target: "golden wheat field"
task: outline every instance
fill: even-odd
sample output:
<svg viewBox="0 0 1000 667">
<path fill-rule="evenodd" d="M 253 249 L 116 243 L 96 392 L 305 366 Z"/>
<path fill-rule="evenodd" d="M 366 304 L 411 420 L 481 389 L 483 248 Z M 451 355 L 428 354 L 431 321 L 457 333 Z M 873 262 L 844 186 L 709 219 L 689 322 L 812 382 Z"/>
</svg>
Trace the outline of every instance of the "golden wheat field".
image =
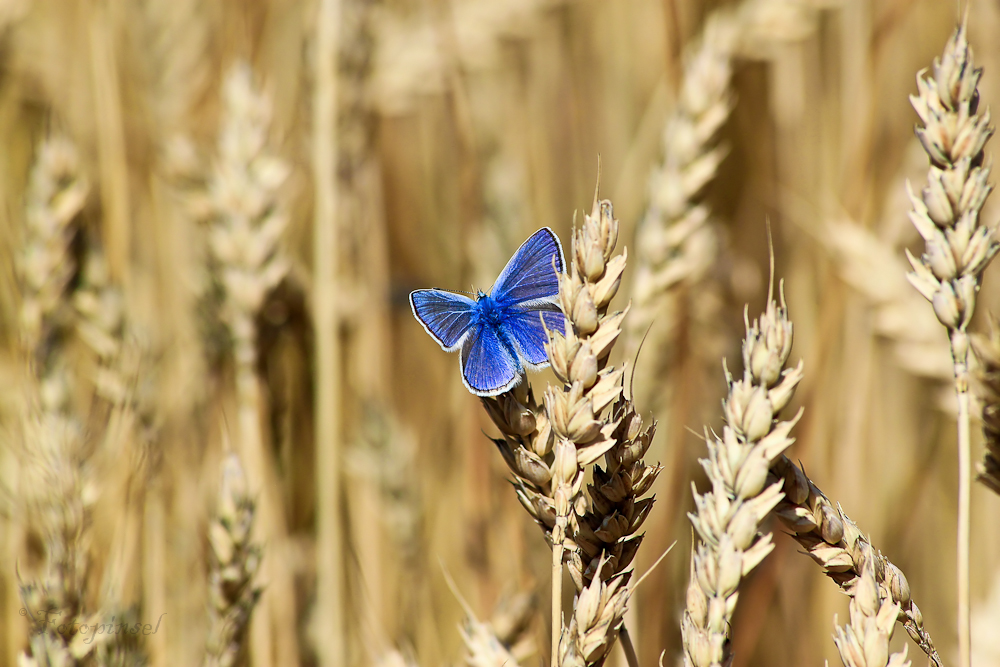
<svg viewBox="0 0 1000 667">
<path fill-rule="evenodd" d="M 1000 332 L 1000 269 L 988 267 L 997 250 L 991 109 L 1000 108 L 1000 4 L 986 0 L 214 0 L 0 0 L 0 665 L 424 667 L 797 665 L 1000 667 Z M 462 374 L 475 363 L 501 363 L 475 344 L 493 324 L 467 330 L 448 355 L 414 316 L 413 289 L 487 290 L 518 247 L 543 226 L 559 235 L 563 251 L 540 260 L 551 319 L 533 320 L 550 367 L 477 397 Z"/>
</svg>

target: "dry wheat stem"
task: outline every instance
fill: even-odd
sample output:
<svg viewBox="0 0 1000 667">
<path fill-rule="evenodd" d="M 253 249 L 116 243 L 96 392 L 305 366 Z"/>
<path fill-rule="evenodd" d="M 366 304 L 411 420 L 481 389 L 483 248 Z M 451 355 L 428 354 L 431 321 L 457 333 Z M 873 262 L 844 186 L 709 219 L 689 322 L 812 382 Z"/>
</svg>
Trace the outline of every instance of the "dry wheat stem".
<svg viewBox="0 0 1000 667">
<path fill-rule="evenodd" d="M 970 461 L 969 420 L 968 335 L 966 330 L 974 311 L 983 271 L 1000 248 L 991 229 L 979 223 L 980 212 L 993 187 L 987 183 L 991 166 L 984 162 L 984 145 L 993 133 L 988 109 L 978 116 L 979 93 L 977 87 L 983 70 L 975 67 L 964 24 L 956 28 L 941 57 L 934 60 L 932 77 L 921 71 L 917 77 L 918 94 L 909 98 L 923 125 L 915 130 L 931 160 L 927 184 L 918 197 L 908 188 L 914 209 L 909 216 L 926 243 L 925 253 L 918 259 L 906 252 L 914 271 L 908 275 L 913 286 L 930 301 L 940 322 L 948 329 L 951 343 L 958 408 L 959 492 L 958 507 L 958 625 L 960 665 L 969 667 L 971 646 L 969 619 Z"/>
<path fill-rule="evenodd" d="M 924 627 L 922 614 L 911 598 L 909 585 L 902 571 L 870 546 L 870 542 L 839 506 L 835 507 L 799 466 L 795 466 L 786 456 L 781 456 L 772 464 L 769 479 L 782 481 L 784 497 L 774 511 L 805 551 L 842 590 L 850 595 L 856 582 L 863 572 L 866 554 L 874 553 L 873 563 L 877 582 L 900 608 L 898 619 L 906 631 L 937 667 L 943 666 L 930 635 Z"/>
<path fill-rule="evenodd" d="M 317 510 L 318 614 L 324 633 L 331 633 L 330 640 L 318 647 L 321 667 L 343 667 L 347 659 L 343 613 L 343 552 L 340 502 L 341 490 L 341 346 L 336 305 L 340 252 L 338 235 L 339 191 L 337 164 L 340 148 L 337 127 L 339 96 L 338 61 L 343 8 L 341 0 L 321 0 L 317 8 L 314 74 L 315 78 L 312 113 L 314 147 L 312 157 L 316 195 L 313 228 L 315 286 L 313 312 L 316 335 L 316 361 L 315 438 L 317 470 Z"/>
<path fill-rule="evenodd" d="M 896 619 L 900 611 L 899 604 L 893 601 L 880 586 L 875 575 L 875 562 L 877 558 L 869 544 L 863 558 L 864 562 L 860 575 L 851 587 L 850 623 L 843 627 L 836 627 L 834 640 L 845 667 L 908 667 L 911 663 L 906 658 L 906 649 L 899 653 L 889 655 L 889 642 L 892 637 Z"/>
<path fill-rule="evenodd" d="M 792 344 L 792 328 L 781 293 L 781 305 L 770 297 L 766 311 L 751 325 L 745 315 L 746 335 L 743 344 L 744 378 L 736 380 L 726 371 L 729 393 L 723 404 L 725 423 L 721 436 L 706 433 L 709 457 L 700 461 L 713 487 L 707 493 L 694 495 L 697 511 L 689 516 L 701 540 L 692 546 L 691 573 L 682 625 L 685 666 L 700 667 L 729 664 L 732 658 L 729 634 L 731 620 L 738 598 L 740 581 L 773 550 L 772 535 L 759 533 L 762 522 L 782 498 L 781 483 L 768 477 L 769 467 L 794 441 L 788 436 L 799 415 L 788 421 L 778 421 L 779 412 L 788 404 L 803 375 L 801 361 L 796 368 L 785 368 Z"/>
<path fill-rule="evenodd" d="M 210 598 L 210 626 L 204 667 L 232 667 L 239 663 L 245 651 L 245 636 L 248 630 L 250 617 L 262 591 L 254 582 L 261 559 L 261 548 L 250 540 L 256 505 L 248 492 L 246 479 L 238 457 L 235 453 L 228 453 L 223 463 L 216 515 L 209 528 L 210 558 L 209 586 Z"/>
</svg>

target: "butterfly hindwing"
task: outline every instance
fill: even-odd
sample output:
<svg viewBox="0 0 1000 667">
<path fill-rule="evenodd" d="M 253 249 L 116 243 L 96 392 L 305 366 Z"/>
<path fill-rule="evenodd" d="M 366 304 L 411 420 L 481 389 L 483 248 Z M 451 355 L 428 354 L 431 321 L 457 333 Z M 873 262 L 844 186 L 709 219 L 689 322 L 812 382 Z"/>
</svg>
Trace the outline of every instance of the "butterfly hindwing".
<svg viewBox="0 0 1000 667">
<path fill-rule="evenodd" d="M 510 389 L 517 383 L 520 373 L 520 368 L 511 351 L 501 340 L 492 327 L 481 324 L 472 329 L 463 342 L 460 359 L 463 379 L 467 387 L 474 393 L 481 396 L 490 396 L 499 394 Z"/>
<path fill-rule="evenodd" d="M 540 368 L 548 365 L 548 360 L 544 345 L 547 341 L 545 328 L 565 334 L 565 317 L 555 304 L 546 308 L 541 307 L 525 309 L 512 308 L 506 320 L 506 328 L 516 347 L 519 355 L 526 364 L 535 368 Z M 544 329 L 542 323 L 544 318 Z"/>
<path fill-rule="evenodd" d="M 475 322 L 476 302 L 472 299 L 463 295 L 436 289 L 415 290 L 410 295 L 410 304 L 414 315 L 432 337 L 447 351 L 454 351 L 460 346 Z"/>
<path fill-rule="evenodd" d="M 503 305 L 522 305 L 532 302 L 543 301 L 554 302 L 558 293 L 558 274 L 563 272 L 565 263 L 559 239 L 549 228 L 545 227 L 537 231 L 522 244 L 509 261 L 491 288 L 490 295 L 494 300 Z"/>
</svg>

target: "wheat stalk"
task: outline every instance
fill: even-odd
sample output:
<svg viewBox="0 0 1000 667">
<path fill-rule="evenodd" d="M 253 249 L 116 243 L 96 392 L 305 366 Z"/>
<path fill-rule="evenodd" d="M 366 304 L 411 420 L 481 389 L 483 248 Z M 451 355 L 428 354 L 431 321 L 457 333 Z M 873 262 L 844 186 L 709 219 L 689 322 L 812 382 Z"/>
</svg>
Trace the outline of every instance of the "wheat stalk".
<svg viewBox="0 0 1000 667">
<path fill-rule="evenodd" d="M 958 527 L 958 615 L 960 662 L 962 667 L 969 667 L 971 647 L 969 612 L 970 473 L 968 335 L 966 329 L 972 317 L 983 271 L 1000 248 L 991 229 L 980 224 L 979 214 L 992 188 L 987 182 L 991 166 L 984 164 L 984 145 L 993 133 L 988 110 L 978 116 L 979 94 L 977 88 L 982 71 L 973 66 L 973 56 L 963 24 L 955 30 L 940 59 L 934 59 L 933 77 L 926 77 L 923 71 L 917 77 L 918 95 L 909 97 L 923 124 L 915 130 L 931 161 L 927 185 L 918 197 L 908 188 L 914 209 L 910 217 L 926 244 L 924 254 L 918 259 L 906 252 L 914 271 L 908 275 L 912 284 L 932 305 L 936 316 L 949 331 L 954 367 L 955 387 L 958 404 L 959 496 Z"/>
<path fill-rule="evenodd" d="M 729 635 L 731 619 L 737 602 L 741 580 L 773 550 L 772 535 L 759 533 L 762 522 L 782 498 L 781 483 L 768 479 L 769 466 L 793 443 L 788 433 L 800 417 L 778 422 L 777 416 L 788 403 L 803 375 L 801 361 L 796 368 L 785 369 L 792 343 L 792 327 L 781 293 L 781 306 L 769 295 L 767 310 L 751 325 L 745 315 L 747 335 L 743 343 L 744 377 L 737 381 L 725 370 L 729 391 L 723 405 L 725 422 L 721 436 L 705 434 L 710 457 L 701 461 L 713 488 L 704 494 L 695 493 L 697 512 L 690 516 L 701 542 L 692 546 L 691 572 L 682 627 L 686 665 L 697 667 L 725 664 L 732 658 Z"/>
<path fill-rule="evenodd" d="M 339 315 L 335 302 L 341 261 L 338 229 L 340 222 L 340 186 L 337 171 L 340 148 L 340 134 L 337 127 L 340 93 L 338 65 L 341 51 L 340 43 L 344 10 L 342 0 L 322 0 L 317 6 L 315 66 L 316 88 L 313 101 L 313 165 L 316 194 L 313 229 L 315 290 L 314 317 L 317 340 L 316 346 L 317 388 L 315 405 L 318 515 L 317 545 L 318 553 L 318 613 L 323 625 L 331 634 L 330 641 L 319 646 L 320 664 L 324 667 L 342 667 L 347 661 L 342 578 L 343 574 L 343 551 L 340 500 L 342 479 L 341 462 L 342 413 L 341 355 Z"/>
<path fill-rule="evenodd" d="M 911 663 L 906 658 L 907 650 L 889 655 L 889 642 L 892 637 L 896 619 L 901 607 L 889 597 L 878 584 L 875 574 L 876 557 L 869 546 L 865 555 L 862 572 L 851 588 L 850 623 L 843 627 L 837 627 L 834 639 L 845 667 L 908 667 Z"/>
<path fill-rule="evenodd" d="M 223 463 L 217 510 L 208 533 L 211 547 L 209 582 L 211 609 L 209 637 L 204 665 L 208 667 L 229 667 L 238 664 L 245 652 L 245 641 L 251 615 L 261 595 L 261 589 L 255 582 L 261 559 L 261 548 L 250 540 L 255 511 L 255 504 L 247 489 L 247 481 L 238 457 L 235 453 L 229 453 Z"/>
</svg>

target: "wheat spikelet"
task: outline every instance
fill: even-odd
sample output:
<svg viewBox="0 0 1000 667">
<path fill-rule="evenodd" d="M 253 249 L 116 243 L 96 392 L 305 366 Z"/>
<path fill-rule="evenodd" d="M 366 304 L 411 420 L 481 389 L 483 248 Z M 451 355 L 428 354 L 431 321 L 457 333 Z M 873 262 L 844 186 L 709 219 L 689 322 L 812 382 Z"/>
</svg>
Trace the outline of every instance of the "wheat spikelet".
<svg viewBox="0 0 1000 667">
<path fill-rule="evenodd" d="M 38 534 L 44 546 L 45 557 L 40 576 L 32 581 L 19 580 L 22 601 L 31 621 L 32 641 L 29 655 L 22 656 L 23 664 L 46 664 L 46 656 L 63 655 L 70 666 L 86 656 L 93 647 L 83 643 L 78 624 L 91 621 L 85 607 L 86 578 L 89 566 L 86 537 L 94 491 L 87 483 L 86 458 L 81 430 L 74 419 L 58 411 L 41 409 L 37 406 L 23 419 L 22 432 L 24 454 L 20 494 L 21 512 L 30 528 Z"/>
<path fill-rule="evenodd" d="M 880 587 L 875 576 L 875 557 L 868 546 L 869 553 L 865 555 L 861 575 L 851 587 L 850 624 L 836 628 L 834 639 L 845 667 L 908 667 L 911 663 L 906 658 L 906 649 L 899 653 L 889 655 L 889 644 L 900 608 Z"/>
<path fill-rule="evenodd" d="M 211 623 L 204 666 L 209 667 L 229 667 L 238 664 L 245 651 L 245 643 L 250 617 L 262 592 L 255 581 L 261 558 L 261 548 L 253 543 L 250 536 L 255 514 L 255 504 L 248 492 L 246 479 L 238 455 L 231 453 L 224 459 L 216 516 L 209 529 L 209 540 L 211 547 L 210 574 Z"/>
<path fill-rule="evenodd" d="M 767 309 L 752 326 L 745 316 L 747 334 L 743 344 L 744 377 L 737 381 L 726 371 L 729 393 L 723 404 L 725 423 L 722 435 L 706 436 L 710 457 L 701 461 L 713 488 L 704 494 L 695 493 L 697 513 L 689 515 L 701 541 L 692 547 L 691 572 L 682 627 L 686 665 L 697 667 L 728 664 L 732 657 L 728 628 L 738 599 L 740 581 L 762 561 L 773 548 L 771 533 L 760 534 L 761 523 L 782 498 L 781 484 L 768 478 L 768 467 L 794 442 L 788 435 L 800 416 L 788 421 L 778 421 L 777 416 L 788 403 L 803 375 L 801 361 L 796 368 L 785 368 L 792 344 L 792 329 L 781 293 L 781 305 L 769 298 Z"/>
<path fill-rule="evenodd" d="M 558 647 L 558 659 L 552 662 L 562 667 L 584 667 L 603 664 L 618 637 L 623 621 L 631 591 L 628 585 L 628 575 L 620 575 L 606 580 L 597 576 L 575 596 L 569 626 L 563 628 Z M 598 568 L 603 569 L 603 559 Z"/>
</svg>

